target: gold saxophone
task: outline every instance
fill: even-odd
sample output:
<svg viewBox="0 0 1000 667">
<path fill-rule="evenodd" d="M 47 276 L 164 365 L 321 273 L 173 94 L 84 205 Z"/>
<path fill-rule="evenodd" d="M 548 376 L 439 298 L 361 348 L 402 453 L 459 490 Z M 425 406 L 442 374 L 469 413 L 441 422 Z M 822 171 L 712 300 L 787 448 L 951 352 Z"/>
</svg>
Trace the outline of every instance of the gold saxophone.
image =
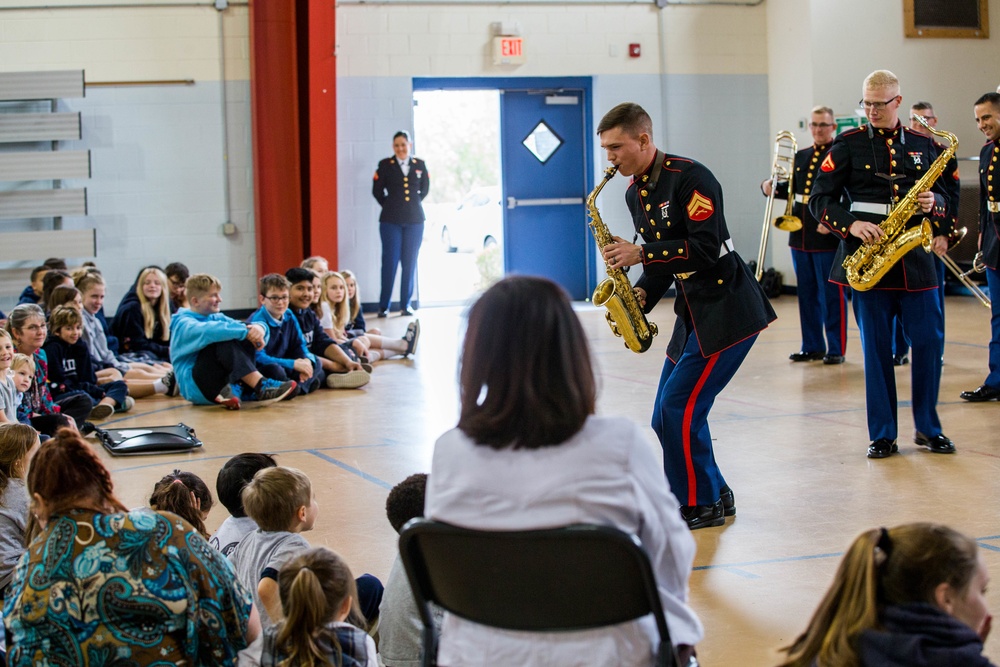
<svg viewBox="0 0 1000 667">
<path fill-rule="evenodd" d="M 933 135 L 949 138 L 950 144 L 932 164 L 925 175 L 917 182 L 880 225 L 885 235 L 877 241 L 864 244 L 842 262 L 849 283 L 855 290 L 866 291 L 874 287 L 895 264 L 909 251 L 920 244 L 926 253 L 931 251 L 933 234 L 929 220 L 925 217 L 918 227 L 906 229 L 906 224 L 911 217 L 919 212 L 920 208 L 917 198 L 919 194 L 930 190 L 933 185 L 943 172 L 949 160 L 955 155 L 958 145 L 958 139 L 954 134 L 930 128 L 921 116 L 915 115 L 916 119 Z"/>
<path fill-rule="evenodd" d="M 647 321 L 641 305 L 624 270 L 613 267 L 605 261 L 608 278 L 599 283 L 592 294 L 593 304 L 607 308 L 606 319 L 614 335 L 623 338 L 626 347 L 636 353 L 644 352 L 649 349 L 653 338 L 658 332 L 657 325 Z M 608 228 L 602 221 L 596 203 L 596 199 L 600 191 L 615 174 L 617 170 L 616 165 L 606 169 L 603 179 L 588 196 L 586 204 L 591 220 L 589 224 L 597 244 L 599 253 L 614 240 Z"/>
</svg>

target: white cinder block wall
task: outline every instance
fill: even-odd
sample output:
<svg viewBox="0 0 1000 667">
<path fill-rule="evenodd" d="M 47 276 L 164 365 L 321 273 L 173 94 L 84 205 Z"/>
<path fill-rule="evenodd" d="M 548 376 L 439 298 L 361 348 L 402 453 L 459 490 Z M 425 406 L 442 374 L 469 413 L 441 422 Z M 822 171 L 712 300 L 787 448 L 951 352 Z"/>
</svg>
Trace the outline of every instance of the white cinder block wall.
<svg viewBox="0 0 1000 667">
<path fill-rule="evenodd" d="M 593 125 L 611 107 L 622 101 L 638 101 L 653 115 L 657 145 L 707 163 L 723 183 L 728 224 L 740 251 L 748 257 L 756 255 L 760 198 L 756 173 L 767 168 L 769 145 L 768 133 L 766 19 L 763 7 L 671 7 L 661 10 L 651 5 L 519 5 L 405 6 L 342 3 L 338 8 L 338 174 L 341 264 L 358 272 L 364 302 L 376 301 L 379 282 L 380 250 L 377 221 L 379 209 L 370 194 L 372 173 L 378 160 L 391 154 L 391 135 L 400 129 L 412 130 L 412 82 L 414 77 L 593 77 Z M 497 22 L 518 23 L 526 43 L 527 63 L 521 66 L 494 66 L 490 55 L 491 25 Z M 615 233 L 629 234 L 630 226 L 623 200 L 625 179 L 616 179 L 602 192 L 601 215 Z M 595 182 L 607 165 L 595 137 Z M 643 55 L 636 59 L 627 57 L 628 43 L 640 43 Z M 414 149 L 419 156 L 419 136 Z"/>
<path fill-rule="evenodd" d="M 225 307 L 247 307 L 255 303 L 256 262 L 253 217 L 248 8 L 234 5 L 221 13 L 210 7 L 129 7 L 98 9 L 42 9 L 45 0 L 19 0 L 18 6 L 39 5 L 38 10 L 0 11 L 0 68 L 6 71 L 85 69 L 87 82 L 126 82 L 191 79 L 194 85 L 163 85 L 88 87 L 85 98 L 61 101 L 60 108 L 82 112 L 82 142 L 63 142 L 62 148 L 90 148 L 93 174 L 89 181 L 65 181 L 66 187 L 87 187 L 89 215 L 85 218 L 64 220 L 65 228 L 97 227 L 97 262 L 109 284 L 106 310 L 111 314 L 143 265 L 184 261 L 193 272 L 211 272 L 223 280 Z M 37 259 L 0 265 L 0 308 L 10 309 Z M 237 234 L 224 237 L 221 225 L 228 219 L 237 224 Z M 4 229 L 14 229 L 19 223 L 3 220 Z"/>
</svg>

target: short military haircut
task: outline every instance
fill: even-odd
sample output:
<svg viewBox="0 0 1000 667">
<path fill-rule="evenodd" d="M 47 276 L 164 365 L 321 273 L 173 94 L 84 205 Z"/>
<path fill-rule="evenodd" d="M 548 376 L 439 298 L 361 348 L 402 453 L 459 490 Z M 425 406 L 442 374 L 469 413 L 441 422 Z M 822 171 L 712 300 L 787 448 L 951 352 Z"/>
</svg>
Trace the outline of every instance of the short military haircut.
<svg viewBox="0 0 1000 667">
<path fill-rule="evenodd" d="M 931 103 L 924 101 L 916 101 L 911 106 L 911 111 L 929 111 L 933 114 L 933 107 Z M 920 115 L 926 115 L 925 113 Z"/>
<path fill-rule="evenodd" d="M 282 275 L 277 273 L 272 273 L 264 276 L 259 280 L 259 292 L 261 296 L 267 296 L 268 292 L 272 290 L 288 290 L 292 284 Z"/>
<path fill-rule="evenodd" d="M 49 328 L 53 333 L 57 333 L 61 328 L 82 323 L 82 316 L 78 310 L 72 307 L 66 306 L 57 306 L 50 315 L 49 320 Z"/>
<path fill-rule="evenodd" d="M 212 289 L 221 289 L 222 285 L 219 279 L 209 274 L 195 274 L 189 278 L 185 283 L 185 288 L 186 294 L 189 299 L 193 297 L 202 297 L 209 293 Z"/>
<path fill-rule="evenodd" d="M 424 473 L 418 473 L 409 476 L 397 485 L 389 492 L 386 502 L 386 511 L 387 517 L 394 530 L 399 533 L 405 524 L 410 520 L 424 515 L 425 496 L 428 475 Z"/>
<path fill-rule="evenodd" d="M 312 492 L 310 480 L 302 471 L 293 468 L 278 466 L 263 469 L 257 472 L 242 492 L 242 502 L 247 515 L 255 521 L 260 529 L 266 531 L 287 531 L 293 524 L 300 508 L 309 505 L 312 499 Z"/>
<path fill-rule="evenodd" d="M 1000 110 L 1000 90 L 997 92 L 991 92 L 983 94 L 974 104 L 976 106 L 983 104 L 990 104 Z"/>
<path fill-rule="evenodd" d="M 832 117 L 835 115 L 833 109 L 827 106 L 818 105 L 812 108 L 811 113 L 814 114 L 823 114 L 828 115 Z"/>
<path fill-rule="evenodd" d="M 274 457 L 266 453 L 254 452 L 247 452 L 232 457 L 225 463 L 218 473 L 216 483 L 216 489 L 219 500 L 233 517 L 241 518 L 247 516 L 242 501 L 242 492 L 258 471 L 263 469 L 277 466 Z"/>
<path fill-rule="evenodd" d="M 31 272 L 30 277 L 30 281 L 33 282 L 38 278 L 39 274 L 45 273 L 51 270 L 51 268 L 45 265 L 41 265 L 34 268 Z"/>
<path fill-rule="evenodd" d="M 291 285 L 292 285 L 302 282 L 307 282 L 311 283 L 316 274 L 313 270 L 306 268 L 298 267 L 294 267 L 287 270 L 285 274 L 285 277 Z"/>
<path fill-rule="evenodd" d="M 863 89 L 874 88 L 896 88 L 897 94 L 900 94 L 900 86 L 898 78 L 891 71 L 885 70 L 876 70 L 867 76 L 864 81 Z"/>
<path fill-rule="evenodd" d="M 599 123 L 596 134 L 600 136 L 603 132 L 616 128 L 620 128 L 631 136 L 636 137 L 643 133 L 647 133 L 652 139 L 652 121 L 647 112 L 639 105 L 635 103 L 621 103 L 606 113 Z"/>
<path fill-rule="evenodd" d="M 64 258 L 55 257 L 51 257 L 44 260 L 43 264 L 52 269 L 67 270 L 68 268 Z"/>
</svg>

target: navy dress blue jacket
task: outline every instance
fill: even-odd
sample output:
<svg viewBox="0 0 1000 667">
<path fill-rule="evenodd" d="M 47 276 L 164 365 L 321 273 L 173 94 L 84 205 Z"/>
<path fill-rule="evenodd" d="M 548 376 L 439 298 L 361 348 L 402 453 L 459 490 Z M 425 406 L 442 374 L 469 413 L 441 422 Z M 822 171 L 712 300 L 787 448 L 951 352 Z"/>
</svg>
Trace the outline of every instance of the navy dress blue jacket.
<svg viewBox="0 0 1000 667">
<path fill-rule="evenodd" d="M 405 177 L 395 157 L 390 157 L 380 161 L 373 177 L 372 194 L 382 207 L 379 222 L 403 224 L 415 224 L 424 222 L 425 216 L 421 202 L 429 192 L 429 176 L 425 163 L 420 158 L 409 157 L 409 173 Z"/>
<path fill-rule="evenodd" d="M 840 238 L 832 234 L 823 234 L 816 230 L 820 223 L 811 213 L 806 205 L 821 163 L 830 148 L 831 144 L 815 145 L 796 151 L 794 158 L 794 171 L 793 180 L 794 194 L 805 200 L 805 204 L 797 200 L 793 203 L 792 214 L 800 219 L 803 225 L 800 230 L 789 233 L 788 247 L 807 252 L 827 252 L 836 251 L 840 243 Z M 788 182 L 784 181 L 775 188 L 775 197 L 779 199 L 788 198 Z"/>
<path fill-rule="evenodd" d="M 711 356 L 763 330 L 776 316 L 762 289 L 732 246 L 724 215 L 721 185 L 704 165 L 686 158 L 657 152 L 662 167 L 654 179 L 656 158 L 644 173 L 635 177 L 625 193 L 636 231 L 641 238 L 643 275 L 634 284 L 647 292 L 646 313 L 653 308 L 678 275 L 675 305 L 675 328 L 667 348 L 667 356 L 675 362 L 679 359 L 690 333 L 696 334 L 703 357 Z"/>
<path fill-rule="evenodd" d="M 1000 174 L 1000 141 L 993 141 L 985 143 L 981 150 L 979 163 L 980 181 L 980 249 L 983 254 L 984 263 L 992 269 L 997 270 L 1000 266 L 1000 212 L 996 213 L 990 211 L 989 206 L 992 202 L 995 206 L 1000 200 L 1000 179 L 993 180 L 994 175 Z"/>
</svg>

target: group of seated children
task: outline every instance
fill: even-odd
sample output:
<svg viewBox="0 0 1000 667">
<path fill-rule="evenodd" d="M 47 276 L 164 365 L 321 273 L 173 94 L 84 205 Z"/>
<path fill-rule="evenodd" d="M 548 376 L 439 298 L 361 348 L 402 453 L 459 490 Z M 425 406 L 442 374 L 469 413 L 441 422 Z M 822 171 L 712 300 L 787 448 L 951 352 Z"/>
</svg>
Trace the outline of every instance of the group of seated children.
<svg viewBox="0 0 1000 667">
<path fill-rule="evenodd" d="M 304 266 L 289 269 L 284 276 L 271 273 L 260 280 L 259 307 L 244 324 L 220 313 L 221 283 L 209 274 L 191 275 L 185 264 L 171 263 L 164 271 L 155 266 L 144 267 L 122 301 L 110 326 L 104 314 L 105 283 L 97 267 L 87 266 L 68 272 L 64 261 L 54 258 L 36 269 L 5 325 L 13 352 L 28 358 L 0 355 L 0 421 L 18 421 L 34 425 L 47 437 L 63 426 L 93 429 L 91 422 L 131 409 L 136 399 L 159 394 L 183 397 L 197 404 L 219 404 L 235 410 L 247 399 L 265 405 L 322 387 L 349 389 L 368 384 L 373 362 L 394 354 L 408 356 L 416 350 L 420 321 L 411 321 L 402 339 L 383 337 L 378 330 L 366 331 L 354 274 L 326 271 L 322 277 Z M 19 373 L 32 379 L 26 388 L 10 375 Z M 323 269 L 319 257 L 303 262 Z"/>
</svg>

